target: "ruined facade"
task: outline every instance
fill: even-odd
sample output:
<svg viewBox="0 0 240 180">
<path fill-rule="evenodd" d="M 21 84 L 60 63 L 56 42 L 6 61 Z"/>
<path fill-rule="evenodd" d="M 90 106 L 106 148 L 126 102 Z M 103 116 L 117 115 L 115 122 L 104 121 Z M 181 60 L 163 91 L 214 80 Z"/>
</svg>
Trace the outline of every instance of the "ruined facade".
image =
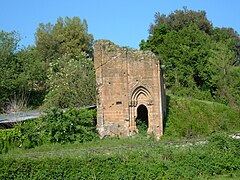
<svg viewBox="0 0 240 180">
<path fill-rule="evenodd" d="M 147 121 L 147 133 L 154 133 L 158 139 L 163 133 L 163 119 L 166 107 L 162 73 L 160 69 L 160 63 L 152 52 L 145 52 L 137 50 L 133 50 L 125 47 L 120 47 L 107 40 L 97 40 L 94 45 L 94 64 L 96 72 L 97 90 L 97 129 L 101 137 L 114 135 L 123 136 L 130 136 L 138 133 L 136 122 L 136 118 L 145 118 Z"/>
</svg>

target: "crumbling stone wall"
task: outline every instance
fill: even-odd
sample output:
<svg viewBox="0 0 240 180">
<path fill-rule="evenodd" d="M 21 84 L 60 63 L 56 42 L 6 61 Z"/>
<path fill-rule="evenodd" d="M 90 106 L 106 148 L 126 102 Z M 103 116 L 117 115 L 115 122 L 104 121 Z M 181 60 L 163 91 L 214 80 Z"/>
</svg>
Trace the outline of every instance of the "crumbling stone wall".
<svg viewBox="0 0 240 180">
<path fill-rule="evenodd" d="M 136 134 L 138 130 L 136 125 L 137 109 L 140 105 L 144 105 L 147 109 L 148 113 L 148 133 L 154 133 L 159 138 L 163 133 L 163 118 L 166 110 L 165 96 L 162 75 L 159 62 L 153 53 L 130 49 L 125 47 L 120 47 L 107 40 L 97 40 L 94 45 L 94 64 L 96 72 L 97 90 L 97 129 L 101 137 L 110 135 L 129 136 Z"/>
</svg>

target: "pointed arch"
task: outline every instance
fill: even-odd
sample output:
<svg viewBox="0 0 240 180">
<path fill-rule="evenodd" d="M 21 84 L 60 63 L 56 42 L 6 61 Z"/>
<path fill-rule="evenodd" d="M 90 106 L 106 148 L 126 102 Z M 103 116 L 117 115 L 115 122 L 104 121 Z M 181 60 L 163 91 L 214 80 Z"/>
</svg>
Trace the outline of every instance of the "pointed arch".
<svg viewBox="0 0 240 180">
<path fill-rule="evenodd" d="M 136 88 L 135 89 L 132 93 L 131 100 L 133 101 L 137 101 L 138 98 L 140 94 L 142 94 L 146 96 L 149 101 L 151 99 L 151 95 L 149 91 L 149 90 L 142 86 L 139 86 Z"/>
</svg>

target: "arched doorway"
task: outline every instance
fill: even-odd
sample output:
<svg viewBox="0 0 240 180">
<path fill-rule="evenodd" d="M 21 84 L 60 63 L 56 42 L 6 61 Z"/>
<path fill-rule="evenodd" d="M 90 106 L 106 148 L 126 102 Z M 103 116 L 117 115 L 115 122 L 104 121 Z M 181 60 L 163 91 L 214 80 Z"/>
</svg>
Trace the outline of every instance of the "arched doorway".
<svg viewBox="0 0 240 180">
<path fill-rule="evenodd" d="M 139 133 L 141 134 L 145 134 L 147 133 L 148 125 L 148 110 L 146 106 L 142 104 L 138 106 L 137 110 L 136 125 Z"/>
<path fill-rule="evenodd" d="M 129 104 L 130 116 L 129 129 L 130 135 L 133 135 L 137 133 L 147 134 L 148 131 L 152 129 L 152 106 L 151 101 L 152 103 L 152 97 L 148 89 L 145 87 L 141 85 L 140 86 L 136 86 L 133 90 L 131 94 L 131 100 Z"/>
</svg>

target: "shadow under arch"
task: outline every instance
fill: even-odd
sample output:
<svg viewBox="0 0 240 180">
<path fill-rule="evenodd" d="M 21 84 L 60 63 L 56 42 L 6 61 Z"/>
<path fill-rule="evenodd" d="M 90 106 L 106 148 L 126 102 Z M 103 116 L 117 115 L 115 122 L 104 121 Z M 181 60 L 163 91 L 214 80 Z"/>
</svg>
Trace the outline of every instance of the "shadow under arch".
<svg viewBox="0 0 240 180">
<path fill-rule="evenodd" d="M 148 125 L 149 127 L 148 116 L 148 110 L 146 106 L 142 104 L 138 106 L 137 109 L 136 125 L 137 128 L 139 133 L 141 134 L 145 134 L 147 133 Z"/>
</svg>

